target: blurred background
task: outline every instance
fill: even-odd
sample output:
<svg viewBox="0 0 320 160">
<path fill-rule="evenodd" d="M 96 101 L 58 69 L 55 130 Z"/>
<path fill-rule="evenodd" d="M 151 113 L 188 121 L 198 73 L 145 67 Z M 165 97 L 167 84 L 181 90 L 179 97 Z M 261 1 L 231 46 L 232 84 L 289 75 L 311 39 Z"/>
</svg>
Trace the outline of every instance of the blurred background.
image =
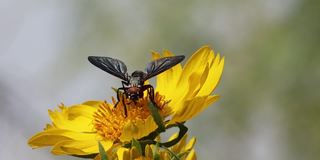
<svg viewBox="0 0 320 160">
<path fill-rule="evenodd" d="M 49 153 L 50 148 L 32 150 L 27 144 L 28 138 L 42 129 L 49 120 L 47 110 L 55 108 L 61 102 L 67 105 L 77 104 L 87 100 L 109 100 L 114 94 L 110 87 L 122 85 L 118 79 L 96 68 L 87 61 L 88 55 L 100 55 L 118 58 L 126 62 L 130 71 L 145 68 L 146 63 L 150 61 L 150 51 L 170 50 L 176 54 L 190 55 L 203 45 L 209 45 L 226 57 L 225 69 L 219 86 L 215 93 L 221 95 L 221 99 L 199 116 L 188 122 L 189 134 L 198 138 L 196 146 L 198 159 L 235 160 L 313 160 L 320 159 L 320 100 L 319 96 L 320 64 L 320 1 L 314 0 L 200 0 L 196 1 L 186 0 L 167 1 L 127 0 L 120 1 L 82 0 L 30 0 L 26 1 L 8 0 L 0 0 L 0 7 L 0 127 L 1 159 L 79 159 L 65 156 L 54 156 Z"/>
</svg>

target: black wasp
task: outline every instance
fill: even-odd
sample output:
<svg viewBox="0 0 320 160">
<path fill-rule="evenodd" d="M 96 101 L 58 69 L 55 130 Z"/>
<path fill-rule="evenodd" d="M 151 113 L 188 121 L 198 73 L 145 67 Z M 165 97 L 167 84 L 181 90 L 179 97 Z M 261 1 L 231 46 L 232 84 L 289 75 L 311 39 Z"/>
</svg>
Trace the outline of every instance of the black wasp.
<svg viewBox="0 0 320 160">
<path fill-rule="evenodd" d="M 127 117 L 127 109 L 123 98 L 127 98 L 131 100 L 135 103 L 138 99 L 143 97 L 143 91 L 147 90 L 151 102 L 156 106 L 154 99 L 154 90 L 153 86 L 145 84 L 145 81 L 167 70 L 181 62 L 186 57 L 182 55 L 179 56 L 165 57 L 153 61 L 148 64 L 146 69 L 146 73 L 142 71 L 136 70 L 130 76 L 127 72 L 127 68 L 125 64 L 120 60 L 108 57 L 89 56 L 88 59 L 92 64 L 108 73 L 113 75 L 123 80 L 122 83 L 122 87 L 117 89 L 117 99 L 118 101 L 115 106 L 116 107 L 120 100 L 120 96 L 126 96 L 122 98 L 122 102 L 124 106 L 124 112 Z M 121 90 L 122 90 L 124 94 L 121 94 Z"/>
</svg>

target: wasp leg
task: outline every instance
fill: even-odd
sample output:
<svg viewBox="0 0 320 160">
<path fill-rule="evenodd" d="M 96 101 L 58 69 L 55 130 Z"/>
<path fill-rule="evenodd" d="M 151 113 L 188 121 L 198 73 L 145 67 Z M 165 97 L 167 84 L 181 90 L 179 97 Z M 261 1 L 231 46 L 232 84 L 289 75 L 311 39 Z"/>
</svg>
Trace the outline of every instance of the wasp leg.
<svg viewBox="0 0 320 160">
<path fill-rule="evenodd" d="M 131 84 L 127 81 L 121 81 L 122 85 L 122 87 L 124 90 L 125 97 L 123 95 L 122 99 L 123 98 L 123 102 L 125 109 L 125 114 L 127 117 L 127 112 L 126 105 L 124 101 L 124 98 L 126 98 L 128 97 L 127 89 L 127 85 L 128 86 Z M 131 103 L 130 101 L 129 105 Z"/>
<path fill-rule="evenodd" d="M 129 82 L 125 81 L 121 81 L 124 88 L 124 85 L 128 86 L 129 84 Z"/>
<path fill-rule="evenodd" d="M 144 87 L 145 88 L 143 89 L 148 91 L 149 98 L 152 103 L 153 103 L 153 105 L 157 106 L 154 99 L 154 90 L 153 86 L 149 85 L 145 85 Z"/>
<path fill-rule="evenodd" d="M 127 108 L 125 102 L 125 97 L 126 99 L 125 95 L 122 95 L 122 105 L 123 103 L 125 117 L 127 117 Z"/>
<path fill-rule="evenodd" d="M 124 108 L 125 117 L 127 117 L 127 110 L 125 102 L 126 94 L 125 95 L 126 91 L 126 88 L 122 87 L 120 88 L 118 88 L 117 91 L 117 101 L 114 107 L 116 108 L 120 101 L 120 97 L 121 95 L 121 100 Z M 123 93 L 121 94 L 121 90 L 122 90 L 124 91 L 124 95 Z"/>
</svg>

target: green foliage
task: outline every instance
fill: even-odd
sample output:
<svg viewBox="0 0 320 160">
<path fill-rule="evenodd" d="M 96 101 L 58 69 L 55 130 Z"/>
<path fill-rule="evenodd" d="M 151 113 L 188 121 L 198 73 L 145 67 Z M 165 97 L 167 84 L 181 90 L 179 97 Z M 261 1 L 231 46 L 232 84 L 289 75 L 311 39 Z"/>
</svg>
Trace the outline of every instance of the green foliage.
<svg viewBox="0 0 320 160">
<path fill-rule="evenodd" d="M 158 127 L 160 131 L 164 131 L 165 129 L 165 127 L 163 123 L 163 118 L 160 114 L 158 109 L 157 106 L 155 106 L 152 102 L 148 102 L 148 107 L 154 120 L 158 126 Z"/>
<path fill-rule="evenodd" d="M 102 145 L 99 141 L 98 143 L 99 147 L 99 151 L 101 158 L 101 160 L 108 160 L 108 158 L 103 146 Z"/>
<path fill-rule="evenodd" d="M 156 143 L 156 145 L 154 145 L 153 152 L 153 160 L 160 160 L 160 155 L 158 151 L 159 151 L 159 143 Z"/>
<path fill-rule="evenodd" d="M 135 139 L 132 139 L 132 145 L 131 146 L 136 148 L 140 155 L 144 155 L 144 152 L 143 152 L 141 144 Z"/>
</svg>

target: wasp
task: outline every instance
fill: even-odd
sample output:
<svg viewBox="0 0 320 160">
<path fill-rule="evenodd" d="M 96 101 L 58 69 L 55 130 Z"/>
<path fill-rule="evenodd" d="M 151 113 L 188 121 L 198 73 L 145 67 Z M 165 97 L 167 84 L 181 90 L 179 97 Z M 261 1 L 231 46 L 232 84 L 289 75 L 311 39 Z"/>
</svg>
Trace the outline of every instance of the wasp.
<svg viewBox="0 0 320 160">
<path fill-rule="evenodd" d="M 152 61 L 148 64 L 146 68 L 146 72 L 138 70 L 134 71 L 130 76 L 127 72 L 127 68 L 124 62 L 120 60 L 113 58 L 108 57 L 90 56 L 88 58 L 89 62 L 106 72 L 118 78 L 122 79 L 122 87 L 117 89 L 117 103 L 115 104 L 115 108 L 120 101 L 120 96 L 122 96 L 122 102 L 124 106 L 124 113 L 127 117 L 127 109 L 124 100 L 129 99 L 135 103 L 144 96 L 144 91 L 148 90 L 147 91 L 150 101 L 156 106 L 154 99 L 154 90 L 153 86 L 149 84 L 145 84 L 145 81 L 171 68 L 179 63 L 184 60 L 185 56 L 183 55 L 178 56 L 166 57 L 162 58 Z"/>
</svg>

